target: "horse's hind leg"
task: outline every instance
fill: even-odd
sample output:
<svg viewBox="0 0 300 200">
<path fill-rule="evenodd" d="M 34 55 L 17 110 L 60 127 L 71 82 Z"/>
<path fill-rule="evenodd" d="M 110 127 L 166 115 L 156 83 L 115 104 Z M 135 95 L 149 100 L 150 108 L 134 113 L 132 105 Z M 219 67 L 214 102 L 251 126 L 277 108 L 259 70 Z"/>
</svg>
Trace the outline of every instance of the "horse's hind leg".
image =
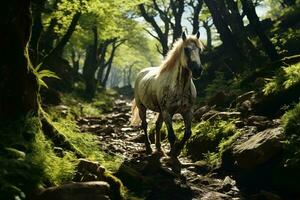
<svg viewBox="0 0 300 200">
<path fill-rule="evenodd" d="M 177 156 L 174 153 L 174 146 L 175 142 L 177 139 L 175 134 L 174 133 L 173 127 L 172 124 L 172 115 L 169 113 L 165 111 L 161 114 L 163 114 L 163 118 L 167 127 L 168 133 L 168 138 L 170 145 L 171 150 L 170 151 L 170 156 L 175 157 Z"/>
<path fill-rule="evenodd" d="M 149 137 L 147 132 L 147 128 L 146 113 L 146 107 L 142 106 L 140 106 L 139 109 L 139 115 L 142 121 L 142 125 L 141 126 L 144 131 L 145 135 L 145 140 L 146 152 L 147 154 L 151 154 L 152 153 L 152 149 L 151 149 Z"/>
<path fill-rule="evenodd" d="M 160 130 L 162 126 L 163 120 L 162 114 L 160 112 L 158 116 L 158 118 L 157 116 L 155 131 L 156 131 L 155 134 L 156 134 L 155 137 L 155 143 L 157 151 L 161 151 L 161 135 Z"/>
<path fill-rule="evenodd" d="M 182 114 L 184 120 L 185 130 L 184 135 L 182 139 L 179 143 L 175 145 L 174 152 L 176 156 L 178 156 L 183 148 L 188 139 L 190 138 L 191 134 L 191 128 L 192 112 L 190 111 Z"/>
</svg>

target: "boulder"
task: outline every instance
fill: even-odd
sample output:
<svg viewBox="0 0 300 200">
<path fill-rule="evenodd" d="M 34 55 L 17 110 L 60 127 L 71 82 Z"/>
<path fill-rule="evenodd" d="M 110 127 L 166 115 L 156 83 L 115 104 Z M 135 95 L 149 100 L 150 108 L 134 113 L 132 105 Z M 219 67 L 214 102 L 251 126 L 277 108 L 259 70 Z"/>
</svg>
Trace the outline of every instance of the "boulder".
<svg viewBox="0 0 300 200">
<path fill-rule="evenodd" d="M 223 91 L 220 91 L 215 94 L 215 95 L 208 99 L 207 104 L 210 106 L 216 105 L 217 106 L 223 106 L 221 107 L 228 105 L 229 105 L 231 96 L 230 94 Z"/>
<path fill-rule="evenodd" d="M 60 186 L 52 187 L 46 189 L 40 192 L 34 199 L 37 200 L 109 200 L 110 191 L 110 187 L 108 183 L 107 182 L 99 181 L 95 181 L 93 182 L 80 182 L 65 184 Z"/>
<path fill-rule="evenodd" d="M 233 147 L 232 155 L 235 163 L 238 168 L 243 169 L 250 170 L 268 161 L 278 154 L 278 152 L 283 149 L 283 135 L 282 128 L 278 127 L 280 128 L 267 129 L 252 136 L 249 139 L 242 143 Z"/>
<path fill-rule="evenodd" d="M 102 176 L 104 174 L 105 170 L 106 169 L 97 162 L 93 161 L 91 161 L 86 159 L 80 158 L 79 161 L 78 167 L 78 171 L 83 172 L 83 171 L 87 171 L 97 175 L 100 176 Z"/>
<path fill-rule="evenodd" d="M 193 115 L 195 120 L 198 121 L 200 121 L 203 115 L 210 110 L 211 110 L 211 107 L 207 105 L 203 106 L 199 108 L 198 108 L 195 110 Z"/>
<path fill-rule="evenodd" d="M 251 99 L 255 93 L 254 91 L 251 91 L 247 92 L 237 97 L 236 100 L 232 103 L 232 107 L 234 105 L 238 106 L 238 105 L 243 103 L 244 102 L 248 100 L 252 100 Z"/>
</svg>

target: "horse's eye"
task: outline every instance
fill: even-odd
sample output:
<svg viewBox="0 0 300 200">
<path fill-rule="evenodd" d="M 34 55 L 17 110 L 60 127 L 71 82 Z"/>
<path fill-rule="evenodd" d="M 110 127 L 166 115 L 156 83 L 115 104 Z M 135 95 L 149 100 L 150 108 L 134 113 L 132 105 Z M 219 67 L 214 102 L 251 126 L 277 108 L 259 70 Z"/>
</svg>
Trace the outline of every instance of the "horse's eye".
<svg viewBox="0 0 300 200">
<path fill-rule="evenodd" d="M 191 49 L 187 47 L 185 48 L 184 49 L 185 53 L 188 57 L 191 53 Z"/>
</svg>

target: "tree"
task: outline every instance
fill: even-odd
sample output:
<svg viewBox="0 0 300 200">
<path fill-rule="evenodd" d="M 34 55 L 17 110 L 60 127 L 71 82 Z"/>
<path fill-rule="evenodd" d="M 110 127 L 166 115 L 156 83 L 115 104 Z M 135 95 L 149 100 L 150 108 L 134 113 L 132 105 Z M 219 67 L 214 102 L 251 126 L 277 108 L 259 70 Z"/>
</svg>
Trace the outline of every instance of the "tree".
<svg viewBox="0 0 300 200">
<path fill-rule="evenodd" d="M 212 32 L 211 30 L 213 26 L 212 18 L 210 13 L 207 7 L 208 6 L 204 6 L 204 7 L 201 12 L 199 19 L 202 23 L 203 28 L 206 30 L 207 39 L 206 44 L 206 49 L 211 50 L 212 46 Z"/>
<path fill-rule="evenodd" d="M 31 113 L 37 115 L 39 106 L 38 105 L 38 84 L 37 79 L 34 73 L 28 57 L 27 46 L 30 37 L 32 20 L 31 21 L 30 0 L 22 0 L 24 1 L 13 0 L 3 2 L 0 9 L 1 21 L 0 20 L 1 26 L 0 36 L 1 40 L 0 47 L 0 88 L 1 92 L 0 101 L 0 120 L 14 120 Z"/>
<path fill-rule="evenodd" d="M 253 4 L 252 0 L 241 0 L 241 1 L 243 8 L 244 11 L 250 23 L 250 26 L 254 29 L 262 44 L 265 50 L 265 51 L 272 61 L 279 59 L 279 56 L 274 46 L 270 40 L 264 32 L 263 28 L 261 26 L 260 21 L 256 13 L 254 4 Z"/>
</svg>

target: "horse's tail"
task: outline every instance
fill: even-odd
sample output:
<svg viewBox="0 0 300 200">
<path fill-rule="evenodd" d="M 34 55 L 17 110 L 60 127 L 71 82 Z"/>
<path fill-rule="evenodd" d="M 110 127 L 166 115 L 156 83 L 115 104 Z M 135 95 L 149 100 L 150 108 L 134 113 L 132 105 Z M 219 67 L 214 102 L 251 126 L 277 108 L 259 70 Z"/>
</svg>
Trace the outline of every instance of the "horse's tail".
<svg viewBox="0 0 300 200">
<path fill-rule="evenodd" d="M 141 120 L 139 114 L 139 110 L 136 104 L 135 98 L 134 100 L 133 98 L 132 105 L 132 112 L 131 123 L 130 125 L 134 126 L 138 126 L 140 124 Z"/>
</svg>

